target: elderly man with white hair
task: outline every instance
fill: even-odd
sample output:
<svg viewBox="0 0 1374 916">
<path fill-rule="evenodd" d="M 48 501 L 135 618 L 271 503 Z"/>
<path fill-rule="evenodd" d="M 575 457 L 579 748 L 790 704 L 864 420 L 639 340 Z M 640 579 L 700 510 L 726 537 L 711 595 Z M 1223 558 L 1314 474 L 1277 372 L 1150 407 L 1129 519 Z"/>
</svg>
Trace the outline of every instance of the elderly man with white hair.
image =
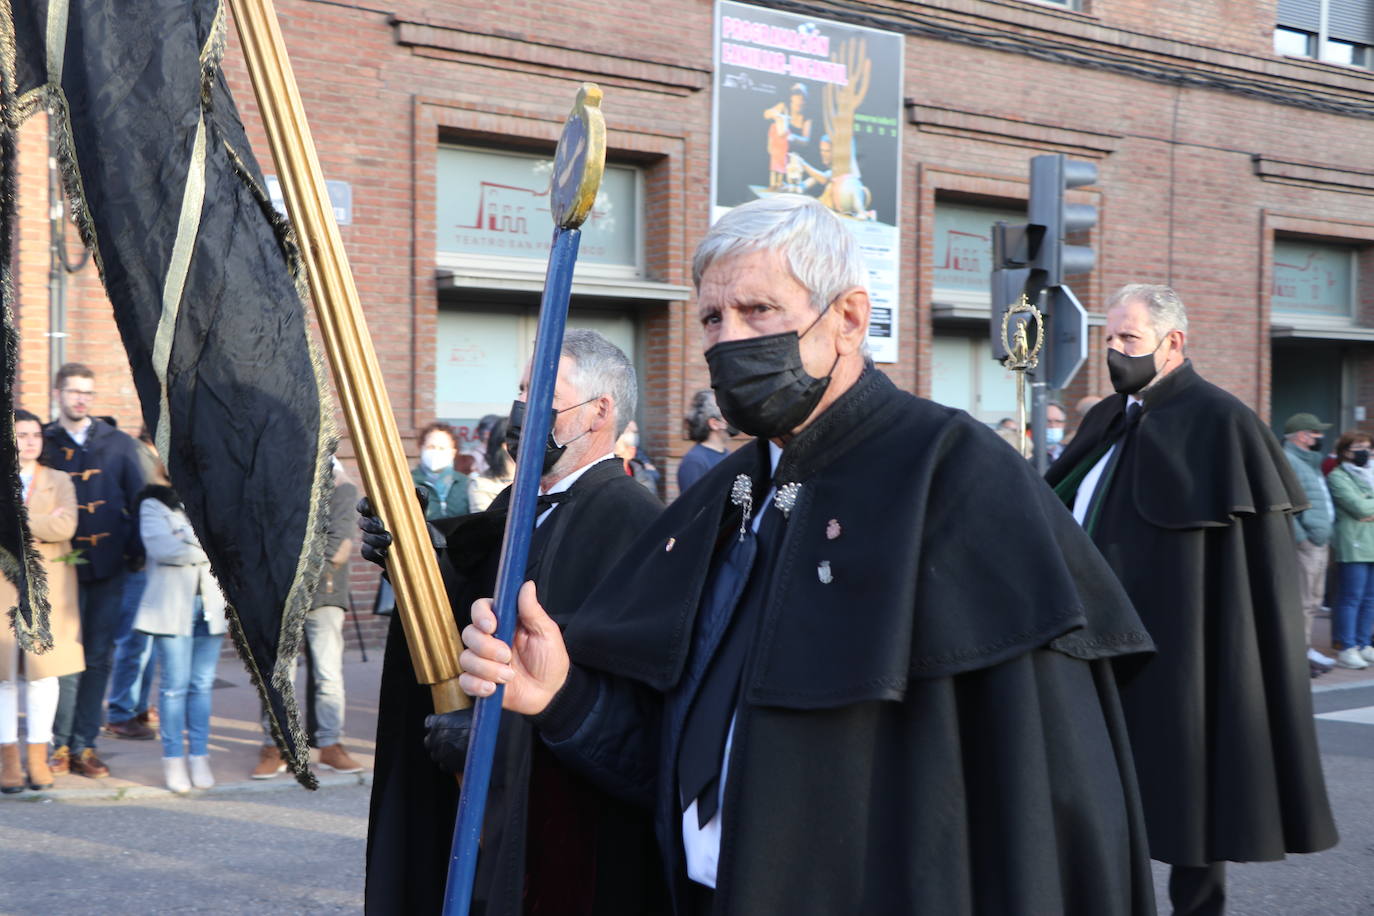
<svg viewBox="0 0 1374 916">
<path fill-rule="evenodd" d="M 1185 352 L 1189 321 L 1177 293 L 1165 286 L 1132 283 L 1107 300 L 1106 363 L 1116 393 L 1088 411 L 1075 438 L 1046 475 L 1119 577 L 1159 649 L 1154 658 L 1118 664 L 1122 699 L 1144 803 L 1151 857 L 1173 865 L 1169 886 L 1175 914 L 1221 914 L 1225 899 L 1224 861 L 1259 861 L 1323 849 L 1336 842 L 1315 739 L 1292 515 L 1306 507 L 1306 498 L 1274 436 L 1250 408 L 1197 374 Z"/>
<path fill-rule="evenodd" d="M 474 910 L 489 916 L 520 916 L 524 913 L 659 916 L 666 902 L 656 871 L 652 823 L 646 813 L 605 794 L 553 758 L 519 716 L 503 717 L 474 890 Z M 522 439 L 528 367 L 512 406 L 506 441 L 512 457 L 526 447 L 542 453 L 539 506 L 526 574 L 538 587 L 561 625 L 573 618 L 582 602 L 663 508 L 658 498 L 625 474 L 623 463 L 613 453 L 617 439 L 634 417 L 637 399 L 636 371 L 623 351 L 595 330 L 570 328 L 564 337 L 553 399 L 554 423 L 544 443 Z M 379 704 L 378 747 L 369 824 L 366 908 L 369 914 L 437 913 L 442 910 L 458 794 L 454 774 L 463 771 L 471 711 L 434 716 L 428 687 L 417 683 L 398 619 L 393 619 L 387 645 Z M 508 487 L 481 513 L 434 522 L 446 587 L 454 614 L 464 620 L 472 601 L 494 590 L 510 493 Z M 384 564 L 391 538 L 369 512 L 362 520 L 365 558 Z"/>
<path fill-rule="evenodd" d="M 529 716 L 547 747 L 598 785 L 652 808 L 676 914 L 987 913 L 1154 914 L 1142 820 L 1109 659 L 1150 649 L 1149 640 L 1114 578 L 1065 509 L 1022 460 L 968 415 L 901 392 L 864 354 L 870 303 L 858 246 L 840 218 L 808 198 L 781 196 L 740 206 L 718 220 L 696 251 L 694 273 L 705 360 L 724 420 L 755 438 L 714 467 L 662 514 L 562 631 L 543 612 L 544 593 L 525 585 L 514 649 L 495 639 L 490 602 L 477 602 L 464 635 L 463 688 L 480 696 L 505 683 L 505 707 Z"/>
</svg>

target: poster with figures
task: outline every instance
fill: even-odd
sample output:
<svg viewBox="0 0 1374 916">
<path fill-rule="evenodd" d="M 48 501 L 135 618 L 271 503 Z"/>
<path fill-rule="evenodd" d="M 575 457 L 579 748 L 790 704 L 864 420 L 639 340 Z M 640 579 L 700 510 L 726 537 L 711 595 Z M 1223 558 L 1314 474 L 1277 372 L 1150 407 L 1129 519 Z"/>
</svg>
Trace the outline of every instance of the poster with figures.
<svg viewBox="0 0 1374 916">
<path fill-rule="evenodd" d="M 875 362 L 898 361 L 899 243 L 903 47 L 901 35 L 724 0 L 717 0 L 715 28 L 715 78 L 712 177 L 712 219 L 749 200 L 794 192 L 816 197 L 844 220 L 859 241 L 868 272 L 872 311 L 868 340 Z"/>
</svg>

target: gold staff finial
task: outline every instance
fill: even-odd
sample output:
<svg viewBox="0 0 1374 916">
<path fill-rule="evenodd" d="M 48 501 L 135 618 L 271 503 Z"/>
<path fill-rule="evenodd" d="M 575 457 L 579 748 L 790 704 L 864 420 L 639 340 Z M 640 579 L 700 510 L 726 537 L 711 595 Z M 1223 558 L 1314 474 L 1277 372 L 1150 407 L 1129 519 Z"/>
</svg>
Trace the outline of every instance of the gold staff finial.
<svg viewBox="0 0 1374 916">
<path fill-rule="evenodd" d="M 1002 320 L 1002 342 L 1007 355 L 1001 360 L 1006 368 L 1017 373 L 1017 402 L 1019 449 L 1022 455 L 1026 455 L 1025 411 L 1025 373 L 1037 367 L 1039 353 L 1044 343 L 1044 319 L 1038 308 L 1030 303 L 1023 293 L 1017 302 L 1007 307 Z M 1011 326 L 1017 315 L 1027 315 L 1023 320 L 1015 321 L 1014 331 Z M 1034 322 L 1034 337 L 1032 342 L 1028 329 Z"/>
</svg>

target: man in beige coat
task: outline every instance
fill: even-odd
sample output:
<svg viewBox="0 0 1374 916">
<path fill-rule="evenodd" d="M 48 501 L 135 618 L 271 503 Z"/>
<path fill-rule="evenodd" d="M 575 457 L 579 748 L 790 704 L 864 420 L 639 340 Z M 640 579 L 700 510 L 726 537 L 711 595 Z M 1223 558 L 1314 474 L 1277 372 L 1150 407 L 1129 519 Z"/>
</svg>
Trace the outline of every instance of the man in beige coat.
<svg viewBox="0 0 1374 916">
<path fill-rule="evenodd" d="M 50 627 L 53 637 L 53 649 L 40 655 L 23 653 L 24 674 L 27 681 L 26 699 L 28 787 L 35 789 L 50 788 L 54 780 L 47 759 L 58 695 L 58 677 L 84 670 L 75 567 L 61 559 L 71 553 L 71 539 L 77 527 L 76 491 L 68 475 L 37 463 L 43 444 L 42 427 L 37 415 L 16 409 L 14 423 L 28 525 L 43 563 L 51 608 Z M 18 672 L 20 653 L 12 627 L 0 625 L 0 791 L 9 794 L 22 791 L 25 783 L 18 740 Z M 16 588 L 5 578 L 0 576 L 0 609 L 17 604 Z"/>
</svg>

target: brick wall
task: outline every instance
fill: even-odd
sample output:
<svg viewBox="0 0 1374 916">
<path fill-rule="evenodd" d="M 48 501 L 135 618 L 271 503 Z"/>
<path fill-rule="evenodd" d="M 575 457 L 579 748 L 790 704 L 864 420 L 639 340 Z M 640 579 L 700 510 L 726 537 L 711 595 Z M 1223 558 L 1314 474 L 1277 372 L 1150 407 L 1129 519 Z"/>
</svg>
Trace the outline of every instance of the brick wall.
<svg viewBox="0 0 1374 916">
<path fill-rule="evenodd" d="M 1073 282 L 1086 307 L 1096 311 L 1113 288 L 1132 280 L 1172 282 L 1191 309 L 1190 351 L 1201 371 L 1264 413 L 1269 401 L 1268 254 L 1276 218 L 1306 221 L 1311 234 L 1365 239 L 1348 228 L 1367 220 L 1374 120 L 1302 109 L 1231 91 L 1180 86 L 1113 71 L 1117 64 L 1251 83 L 1264 90 L 1370 103 L 1374 77 L 1368 71 L 1278 58 L 1271 53 L 1274 1 L 1208 0 L 1185 4 L 1089 0 L 1079 12 L 1018 0 L 874 0 L 867 8 L 877 18 L 991 35 L 1010 42 L 1053 42 L 1064 62 L 915 34 L 907 36 L 903 95 L 913 103 L 903 137 L 900 363 L 886 368 L 904 388 L 929 393 L 931 249 L 935 201 L 945 194 L 970 195 L 1013 204 L 1024 199 L 1029 157 L 1060 151 L 1098 163 L 1102 180 L 1078 198 L 1099 206 L 1096 271 Z M 594 79 L 603 85 L 612 157 L 645 169 L 647 267 L 651 279 L 686 285 L 691 247 L 707 227 L 711 145 L 711 0 L 522 1 L 488 6 L 401 2 L 388 13 L 343 3 L 281 0 L 277 8 L 326 175 L 354 186 L 354 222 L 341 230 L 401 431 L 413 456 L 412 432 L 434 412 L 436 321 L 433 154 L 440 138 L 549 150 L 579 82 Z M 642 307 L 644 446 L 661 461 L 672 496 L 676 460 L 688 447 L 679 421 L 692 392 L 708 383 L 691 301 Z M 46 143 L 39 118 L 24 133 L 20 313 L 25 343 L 19 395 L 23 405 L 47 414 L 47 302 Z M 68 354 L 97 367 L 102 409 L 136 426 L 132 387 L 92 267 L 69 282 Z M 232 28 L 224 66 L 252 140 L 271 173 L 255 105 Z M 1109 387 L 1100 358 L 1093 358 L 1066 394 L 1066 401 Z M 1255 157 L 1307 168 L 1297 180 L 1260 174 Z M 1374 391 L 1374 363 L 1356 348 L 1358 386 Z M 360 598 L 371 596 L 371 575 L 354 572 Z M 842 20 L 848 13 L 817 0 L 818 14 Z M 1361 288 L 1369 308 L 1374 283 Z"/>
</svg>

